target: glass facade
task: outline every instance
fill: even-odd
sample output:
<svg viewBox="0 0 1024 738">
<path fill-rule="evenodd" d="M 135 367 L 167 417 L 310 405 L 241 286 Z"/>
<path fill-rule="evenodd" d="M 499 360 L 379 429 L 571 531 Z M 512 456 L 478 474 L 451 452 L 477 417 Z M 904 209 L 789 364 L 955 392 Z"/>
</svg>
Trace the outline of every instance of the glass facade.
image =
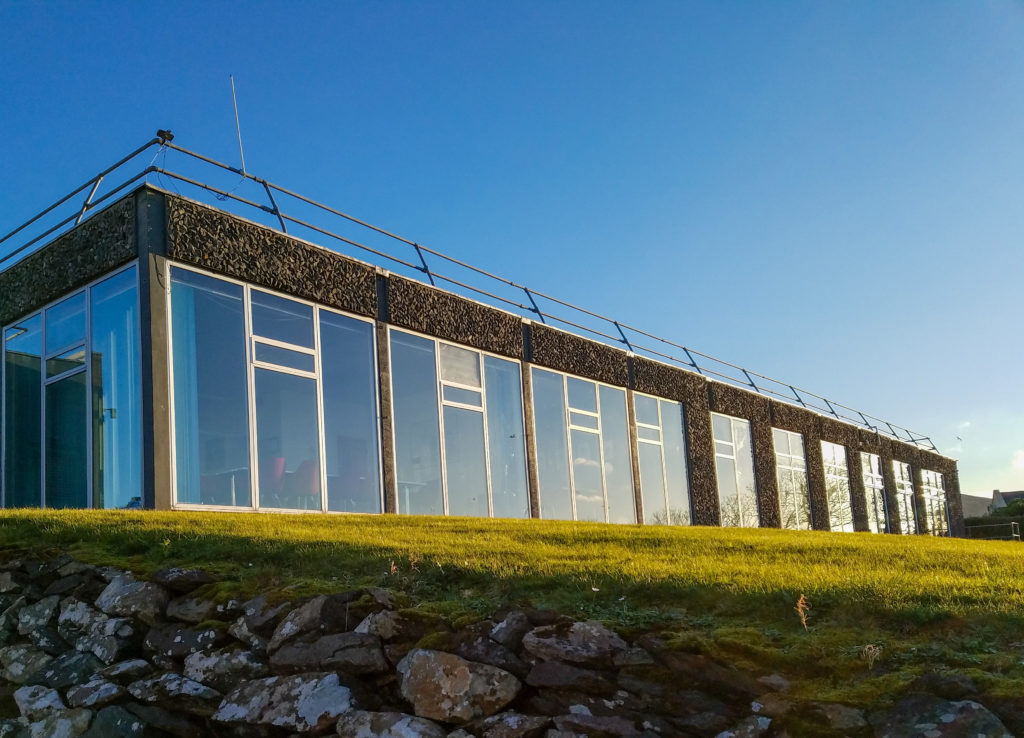
<svg viewBox="0 0 1024 738">
<path fill-rule="evenodd" d="M 922 470 L 922 494 L 924 502 L 925 516 L 923 523 L 924 532 L 934 535 L 949 535 L 949 530 L 947 504 L 943 475 L 929 470 Z"/>
<path fill-rule="evenodd" d="M 893 464 L 896 486 L 898 512 L 901 525 L 901 532 L 906 535 L 918 533 L 918 529 L 912 472 L 909 464 L 894 460 Z"/>
<path fill-rule="evenodd" d="M 716 473 L 722 526 L 759 527 L 759 521 L 750 425 L 749 421 L 712 412 L 712 426 L 715 449 Z"/>
<path fill-rule="evenodd" d="M 6 327 L 3 332 L 3 499 L 5 507 L 98 508 L 142 507 L 142 467 L 141 394 L 139 351 L 139 314 L 136 266 L 128 267 Z"/>
<path fill-rule="evenodd" d="M 634 392 L 634 405 L 637 435 L 637 447 L 644 520 L 645 524 L 674 525 L 689 525 L 691 521 L 691 509 L 687 470 L 685 435 L 685 410 L 682 404 Z"/>
<path fill-rule="evenodd" d="M 889 531 L 887 507 L 885 498 L 881 456 L 865 452 L 861 452 L 862 473 L 869 530 L 875 533 L 883 533 Z"/>
<path fill-rule="evenodd" d="M 400 513 L 522 518 L 531 515 L 527 481 L 520 367 L 517 362 L 398 330 L 390 330 L 390 347 L 398 507 Z"/>
<path fill-rule="evenodd" d="M 783 529 L 798 530 L 811 530 L 811 519 L 805 453 L 803 435 L 773 427 L 773 441 L 775 453 L 776 471 L 780 508 L 780 524 Z"/>
<path fill-rule="evenodd" d="M 175 468 L 175 500 L 176 504 L 235 508 L 351 512 L 381 512 L 380 459 L 373 324 L 313 305 L 179 267 L 170 268 L 170 306 Z"/>
<path fill-rule="evenodd" d="M 854 532 L 854 527 L 851 500 L 851 495 L 845 446 L 823 441 L 821 443 L 825 476 L 826 495 L 831 531 Z"/>
<path fill-rule="evenodd" d="M 535 367 L 531 371 L 536 432 L 536 448 L 540 487 L 541 518 L 628 523 L 636 523 L 636 508 L 633 490 L 625 390 Z"/>
</svg>

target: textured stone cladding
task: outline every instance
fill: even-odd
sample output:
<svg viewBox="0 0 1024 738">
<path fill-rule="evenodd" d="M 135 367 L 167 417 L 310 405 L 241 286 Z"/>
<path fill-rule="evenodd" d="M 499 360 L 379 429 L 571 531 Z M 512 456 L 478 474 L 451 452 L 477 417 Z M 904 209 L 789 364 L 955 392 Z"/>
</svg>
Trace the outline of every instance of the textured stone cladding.
<svg viewBox="0 0 1024 738">
<path fill-rule="evenodd" d="M 760 527 L 780 527 L 780 512 L 774 451 L 771 427 L 771 401 L 766 397 L 712 380 L 709 384 L 710 390 L 710 409 L 715 412 L 748 420 L 751 426 Z"/>
<path fill-rule="evenodd" d="M 167 257 L 260 286 L 279 291 L 332 307 L 372 317 L 377 313 L 376 268 L 322 248 L 304 243 L 273 230 L 181 198 L 167 196 Z"/>
<path fill-rule="evenodd" d="M 497 309 L 412 280 L 392 275 L 388 279 L 388 297 L 389 319 L 392 324 L 472 347 L 521 360 L 524 354 L 524 344 L 521 318 Z"/>
<path fill-rule="evenodd" d="M 135 197 L 126 197 L 97 213 L 79 225 L 0 274 L 0 324 L 5 324 L 30 312 L 93 280 L 136 257 L 135 232 Z"/>
<path fill-rule="evenodd" d="M 555 370 L 623 387 L 628 386 L 629 372 L 626 352 L 538 323 L 532 323 L 530 333 L 532 363 Z"/>
<path fill-rule="evenodd" d="M 693 522 L 698 525 L 718 525 L 720 513 L 717 491 L 714 461 L 714 446 L 709 412 L 708 381 L 703 376 L 641 357 L 633 357 L 634 390 L 641 392 L 682 402 L 686 410 L 686 420 L 687 442 Z"/>
</svg>

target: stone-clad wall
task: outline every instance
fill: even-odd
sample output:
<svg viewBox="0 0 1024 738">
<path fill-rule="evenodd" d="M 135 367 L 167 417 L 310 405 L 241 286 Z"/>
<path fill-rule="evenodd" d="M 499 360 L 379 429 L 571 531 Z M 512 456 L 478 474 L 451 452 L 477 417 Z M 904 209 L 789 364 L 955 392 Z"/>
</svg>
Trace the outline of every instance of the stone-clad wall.
<svg viewBox="0 0 1024 738">
<path fill-rule="evenodd" d="M 892 531 L 899 532 L 892 459 L 909 462 L 920 480 L 919 469 L 929 468 L 944 474 L 953 535 L 963 535 L 963 516 L 955 461 L 812 411 L 670 366 L 407 279 L 207 206 L 149 188 L 147 196 L 166 200 L 166 254 L 169 259 L 378 320 L 378 343 L 383 342 L 389 324 L 555 370 L 684 403 L 693 523 L 716 526 L 720 520 L 710 411 L 747 419 L 751 423 L 758 503 L 763 527 L 779 527 L 780 521 L 772 426 L 799 433 L 804 437 L 813 528 L 828 531 L 829 519 L 820 441 L 826 440 L 846 447 L 856 530 L 868 529 L 859 452 L 867 451 L 881 455 Z M 135 194 L 118 202 L 0 275 L 0 320 L 9 321 L 103 274 L 137 256 Z M 378 346 L 381 359 L 381 409 L 386 431 L 382 434 L 386 509 L 394 510 L 393 438 L 389 428 L 390 400 L 386 346 Z M 533 457 L 529 458 L 531 495 L 536 516 L 537 480 Z"/>
<path fill-rule="evenodd" d="M 136 217 L 134 197 L 127 197 L 117 201 L 44 247 L 33 252 L 12 266 L 6 263 L 0 266 L 4 271 L 0 272 L 0 325 L 6 324 L 90 282 L 135 258 L 136 254 Z"/>
</svg>

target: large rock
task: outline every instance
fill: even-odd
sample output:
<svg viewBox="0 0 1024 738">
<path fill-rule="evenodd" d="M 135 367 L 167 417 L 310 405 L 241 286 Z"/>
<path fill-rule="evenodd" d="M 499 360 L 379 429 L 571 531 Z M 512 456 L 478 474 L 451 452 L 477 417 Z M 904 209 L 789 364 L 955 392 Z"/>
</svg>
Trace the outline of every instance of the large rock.
<svg viewBox="0 0 1024 738">
<path fill-rule="evenodd" d="M 173 672 L 154 678 L 137 681 L 128 685 L 128 690 L 135 698 L 147 703 L 158 703 L 163 707 L 180 710 L 195 715 L 208 716 L 214 713 L 221 698 L 220 693 L 205 685 Z"/>
<path fill-rule="evenodd" d="M 261 652 L 266 652 L 269 640 L 265 637 L 259 634 L 255 629 L 251 627 L 250 619 L 243 615 L 231 624 L 228 630 L 229 634 L 237 640 L 255 650 Z"/>
<path fill-rule="evenodd" d="M 640 732 L 632 721 L 616 716 L 596 716 L 580 714 L 555 717 L 554 723 L 557 730 L 588 736 L 600 736 L 604 737 L 623 736 L 639 736 Z"/>
<path fill-rule="evenodd" d="M 268 649 L 272 652 L 289 640 L 301 635 L 313 633 L 324 634 L 350 630 L 352 625 L 348 605 L 354 592 L 337 595 L 320 595 L 312 598 L 299 607 L 292 610 L 278 624 L 268 645 Z"/>
<path fill-rule="evenodd" d="M 268 725 L 300 732 L 322 731 L 334 725 L 338 717 L 353 708 L 351 689 L 339 683 L 338 675 L 334 673 L 311 673 L 284 677 L 272 677 L 245 682 L 225 697 L 212 718 L 217 721 L 255 725 Z"/>
<path fill-rule="evenodd" d="M 76 738 L 83 735 L 88 729 L 92 718 L 92 711 L 80 708 L 56 711 L 48 714 L 38 721 L 31 723 L 29 727 L 29 738 Z"/>
<path fill-rule="evenodd" d="M 207 685 L 225 694 L 235 688 L 239 683 L 267 676 L 269 672 L 266 662 L 252 652 L 236 648 L 223 651 L 201 651 L 188 656 L 184 662 L 184 676 Z"/>
<path fill-rule="evenodd" d="M 270 664 L 280 671 L 291 672 L 322 670 L 334 670 L 356 675 L 363 675 L 381 673 L 388 670 L 389 666 L 385 659 L 380 640 L 377 636 L 358 633 L 341 633 L 321 637 L 311 642 L 289 642 L 273 652 L 270 658 Z"/>
<path fill-rule="evenodd" d="M 507 613 L 504 618 L 493 626 L 489 634 L 493 640 L 511 650 L 515 651 L 520 647 L 523 637 L 532 629 L 533 625 L 524 611 L 516 609 Z"/>
<path fill-rule="evenodd" d="M 140 659 L 129 659 L 106 667 L 97 672 L 98 676 L 123 684 L 140 680 L 155 672 L 155 667 L 147 661 Z"/>
<path fill-rule="evenodd" d="M 490 637 L 494 624 L 490 621 L 484 621 L 452 633 L 436 633 L 431 635 L 431 648 L 455 653 L 469 661 L 491 665 L 514 674 L 523 680 L 530 671 L 530 665 L 518 657 L 513 651 Z"/>
<path fill-rule="evenodd" d="M 43 628 L 49 624 L 57 611 L 61 599 L 55 595 L 44 598 L 35 604 L 23 607 L 18 614 L 18 633 L 25 635 Z"/>
<path fill-rule="evenodd" d="M 119 685 L 115 683 L 100 677 L 95 677 L 85 683 L 73 686 L 67 690 L 67 700 L 69 705 L 73 707 L 86 707 L 90 708 L 102 706 L 120 699 L 125 693 L 125 689 Z"/>
<path fill-rule="evenodd" d="M 442 618 L 436 615 L 411 611 L 403 612 L 384 610 L 367 615 L 355 628 L 356 633 L 365 633 L 379 636 L 384 642 L 401 641 L 417 641 L 428 634 L 443 631 L 448 629 Z"/>
<path fill-rule="evenodd" d="M 114 577 L 96 600 L 96 606 L 108 615 L 135 617 L 152 626 L 160 619 L 169 600 L 169 595 L 164 588 L 152 583 L 135 580 L 129 573 Z"/>
<path fill-rule="evenodd" d="M 626 650 L 628 646 L 624 640 L 596 620 L 553 625 L 536 628 L 523 637 L 522 646 L 531 655 L 542 660 L 555 660 L 601 667 L 612 667 L 615 655 Z"/>
<path fill-rule="evenodd" d="M 190 592 L 199 587 L 214 582 L 213 578 L 206 572 L 199 569 L 169 568 L 157 571 L 152 578 L 159 584 L 172 591 L 181 594 Z"/>
<path fill-rule="evenodd" d="M 394 712 L 371 712 L 356 710 L 344 714 L 339 717 L 336 728 L 338 735 L 348 738 L 445 738 L 449 732 L 429 720 Z"/>
<path fill-rule="evenodd" d="M 482 738 L 542 738 L 551 722 L 548 717 L 532 716 L 511 712 L 506 712 L 477 721 L 467 726 L 475 736 Z"/>
<path fill-rule="evenodd" d="M 62 690 L 74 684 L 85 682 L 93 674 L 102 667 L 102 663 L 93 654 L 71 651 L 59 656 L 27 678 L 26 683 L 40 684 L 57 689 Z"/>
<path fill-rule="evenodd" d="M 58 692 L 54 689 L 38 685 L 20 687 L 14 692 L 13 697 L 21 715 L 32 721 L 37 720 L 52 711 L 65 709 L 66 707 Z"/>
<path fill-rule="evenodd" d="M 15 645 L 0 649 L 0 662 L 3 666 L 2 676 L 9 681 L 19 684 L 25 684 L 31 677 L 44 668 L 52 661 L 53 657 L 36 648 L 22 645 Z"/>
<path fill-rule="evenodd" d="M 170 600 L 166 608 L 166 617 L 192 623 L 199 623 L 209 619 L 214 614 L 217 604 L 210 599 L 189 595 Z"/>
<path fill-rule="evenodd" d="M 401 693 L 413 706 L 417 715 L 446 722 L 463 722 L 491 715 L 499 711 L 517 696 L 522 685 L 513 674 L 492 666 L 474 663 L 453 654 L 422 649 L 413 649 L 397 666 L 401 681 Z"/>
<path fill-rule="evenodd" d="M 200 719 L 181 712 L 168 710 L 156 705 L 147 705 L 136 702 L 131 702 L 124 705 L 125 709 L 148 726 L 156 729 L 156 734 L 162 738 L 169 735 L 179 738 L 193 738 L 209 735 L 209 730 L 205 724 L 205 719 L 202 723 L 196 722 Z"/>
<path fill-rule="evenodd" d="M 890 736 L 927 736 L 931 738 L 973 738 L 978 735 L 987 738 L 1013 738 L 1011 734 L 995 714 L 975 701 L 950 701 L 930 695 L 914 695 L 904 699 L 888 712 L 872 715 L 871 722 L 877 735 Z"/>
<path fill-rule="evenodd" d="M 95 715 L 88 731 L 83 734 L 83 738 L 144 738 L 155 734 L 141 719 L 119 706 L 108 706 L 98 711 Z"/>
<path fill-rule="evenodd" d="M 533 687 L 560 689 L 570 689 L 584 693 L 605 696 L 612 696 L 616 690 L 616 686 L 600 673 L 556 661 L 540 662 L 533 667 L 526 678 L 526 683 Z"/>
<path fill-rule="evenodd" d="M 57 656 L 74 647 L 64 639 L 59 634 L 54 628 L 48 627 L 43 627 L 37 630 L 34 630 L 28 634 L 29 639 L 35 647 L 52 656 Z"/>
<path fill-rule="evenodd" d="M 219 630 L 212 628 L 200 630 L 169 624 L 164 624 L 151 628 L 147 633 L 144 640 L 145 647 L 163 656 L 174 658 L 182 658 L 194 653 L 212 648 L 225 640 L 224 634 Z"/>
</svg>

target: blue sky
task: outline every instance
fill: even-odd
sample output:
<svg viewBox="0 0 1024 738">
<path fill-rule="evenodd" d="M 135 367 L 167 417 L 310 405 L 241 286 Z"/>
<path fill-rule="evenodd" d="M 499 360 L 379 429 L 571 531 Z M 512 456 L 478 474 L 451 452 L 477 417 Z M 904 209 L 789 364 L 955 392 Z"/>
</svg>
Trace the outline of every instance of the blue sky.
<svg viewBox="0 0 1024 738">
<path fill-rule="evenodd" d="M 238 164 L 228 74 L 235 74 L 247 168 L 257 174 L 473 263 L 717 356 L 810 389 L 931 436 L 941 451 L 959 458 L 962 487 L 968 492 L 1024 488 L 1024 400 L 1021 287 L 1024 265 L 1024 4 L 1013 2 L 586 2 L 171 3 L 0 3 L 0 231 L 5 232 L 165 127 L 175 131 L 177 144 Z"/>
</svg>

